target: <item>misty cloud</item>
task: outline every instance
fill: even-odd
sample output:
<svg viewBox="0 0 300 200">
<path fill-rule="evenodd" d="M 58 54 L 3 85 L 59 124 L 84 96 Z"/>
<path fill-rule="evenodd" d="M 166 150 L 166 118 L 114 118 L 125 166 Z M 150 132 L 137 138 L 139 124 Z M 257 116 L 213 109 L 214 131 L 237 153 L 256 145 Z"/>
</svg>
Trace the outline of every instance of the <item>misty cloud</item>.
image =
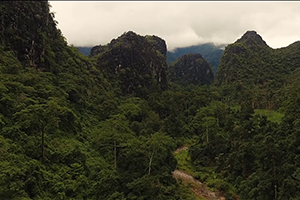
<svg viewBox="0 0 300 200">
<path fill-rule="evenodd" d="M 106 44 L 126 31 L 131 30 L 142 35 L 157 35 L 165 40 L 169 50 L 176 48 L 208 42 L 221 43 L 232 43 L 242 36 L 248 30 L 256 30 L 271 47 L 276 48 L 288 45 L 300 39 L 300 2 L 156 2 L 71 2 L 49 1 L 52 6 L 51 11 L 55 13 L 55 19 L 59 22 L 58 26 L 61 30 L 67 39 L 68 43 L 77 46 L 92 46 L 100 44 Z"/>
</svg>

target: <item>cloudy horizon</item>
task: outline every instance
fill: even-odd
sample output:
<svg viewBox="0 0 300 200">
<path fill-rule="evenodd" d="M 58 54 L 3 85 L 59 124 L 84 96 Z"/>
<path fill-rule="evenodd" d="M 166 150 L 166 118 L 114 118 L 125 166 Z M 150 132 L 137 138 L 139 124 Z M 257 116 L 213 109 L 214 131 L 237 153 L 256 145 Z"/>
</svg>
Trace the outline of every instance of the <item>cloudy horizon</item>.
<svg viewBox="0 0 300 200">
<path fill-rule="evenodd" d="M 71 2 L 63 1 L 49 1 L 51 7 L 50 11 L 55 14 L 55 19 L 58 23 L 57 27 L 61 30 L 63 35 L 67 40 L 68 44 L 76 46 L 87 46 L 104 45 L 128 31 L 132 31 L 140 35 L 155 35 L 165 40 L 169 51 L 177 48 L 184 47 L 206 43 L 223 44 L 229 44 L 234 42 L 238 39 L 246 32 L 250 30 L 256 31 L 266 42 L 270 47 L 275 48 L 285 47 L 296 41 L 300 41 L 300 2 L 213 2 L 200 1 L 182 2 L 169 2 L 165 1 L 161 2 L 156 1 L 136 2 L 129 1 L 124 2 L 78 1 Z"/>
</svg>

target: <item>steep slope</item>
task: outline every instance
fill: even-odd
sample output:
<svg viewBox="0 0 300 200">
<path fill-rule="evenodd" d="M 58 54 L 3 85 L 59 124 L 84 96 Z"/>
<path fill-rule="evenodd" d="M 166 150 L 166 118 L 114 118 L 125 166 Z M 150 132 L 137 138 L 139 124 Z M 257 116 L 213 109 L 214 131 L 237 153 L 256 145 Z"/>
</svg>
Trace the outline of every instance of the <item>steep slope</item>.
<svg viewBox="0 0 300 200">
<path fill-rule="evenodd" d="M 191 84 L 198 85 L 211 84 L 213 81 L 214 76 L 212 72 L 211 68 L 208 62 L 203 58 L 201 54 L 187 54 L 182 56 L 177 60 L 171 64 L 170 64 L 168 72 L 169 76 L 169 80 L 183 85 L 187 85 Z"/>
<path fill-rule="evenodd" d="M 171 137 L 167 136 L 161 129 L 161 121 L 158 116 L 149 106 L 145 99 L 121 96 L 117 87 L 112 87 L 117 81 L 105 79 L 109 75 L 118 77 L 115 73 L 109 74 L 111 69 L 114 73 L 115 65 L 111 66 L 106 63 L 96 67 L 97 59 L 90 59 L 79 53 L 77 49 L 69 46 L 60 33 L 53 18 L 53 14 L 49 13 L 49 5 L 47 1 L 13 2 L 0 2 L 1 37 L 0 52 L 0 200 L 25 199 L 136 199 L 141 198 L 150 200 L 161 199 L 181 199 L 176 182 L 171 173 L 176 168 L 176 160 L 172 155 L 175 145 Z M 128 71 L 139 72 L 144 76 L 149 76 L 161 83 L 165 80 L 159 70 L 161 66 L 166 66 L 165 58 L 162 54 L 165 50 L 164 41 L 155 37 L 138 37 L 133 34 L 134 40 L 123 37 L 125 41 L 114 43 L 116 52 L 106 55 L 107 61 L 111 61 L 109 56 L 118 54 L 118 49 L 125 54 L 111 58 L 123 60 L 121 64 L 128 65 Z M 135 68 L 129 69 L 130 65 L 134 65 L 133 59 L 145 59 L 150 66 L 150 62 L 158 56 L 162 56 L 160 60 L 151 63 L 152 68 L 138 71 L 137 64 L 143 64 L 142 60 L 136 63 Z M 135 56 L 136 51 L 131 51 L 130 44 L 140 39 L 144 45 L 139 50 L 149 49 L 149 58 L 145 52 Z M 143 81 L 142 76 L 137 79 Z M 122 49 L 128 47 L 128 51 Z M 121 73 L 123 69 L 116 72 Z"/>
<path fill-rule="evenodd" d="M 286 81 L 285 79 L 284 84 L 274 96 L 275 99 L 277 100 L 278 104 L 282 105 L 284 108 L 288 105 L 290 104 L 290 100 L 297 96 L 298 96 L 300 89 L 300 60 L 299 58 L 297 62 L 297 59 L 289 59 L 288 62 L 292 62 L 293 63 L 298 62 L 298 66 L 293 72 L 286 76 Z M 292 44 L 293 48 L 298 48 L 298 53 L 300 50 L 300 42 L 296 42 Z M 297 64 L 292 64 L 290 65 L 297 66 Z M 297 52 L 297 50 L 292 50 L 295 52 Z"/>
<path fill-rule="evenodd" d="M 268 62 L 268 58 L 272 55 L 272 49 L 269 47 L 267 45 L 257 33 L 253 31 L 248 31 L 239 39 L 234 43 L 227 46 L 221 59 L 220 65 L 216 79 L 216 85 L 222 85 L 239 81 L 248 81 L 249 84 L 252 83 L 256 84 L 259 83 L 263 84 L 265 75 L 261 78 L 262 73 L 268 74 L 272 71 Z"/>
<path fill-rule="evenodd" d="M 170 51 L 167 52 L 167 63 L 170 64 L 180 57 L 180 56 L 191 53 L 199 53 L 206 59 L 208 63 L 210 63 L 213 73 L 216 74 L 219 64 L 220 60 L 224 50 L 222 49 L 226 46 L 224 45 L 216 45 L 212 43 L 205 43 L 207 44 L 196 45 L 188 47 L 181 48 L 177 48 L 173 51 L 172 52 Z"/>
<path fill-rule="evenodd" d="M 0 20 L 1 18 L 0 35 L 1 45 L 5 46 L 5 50 L 11 50 L 15 52 L 19 61 L 25 64 L 27 63 L 31 66 L 44 71 L 55 70 L 60 67 L 52 60 L 63 60 L 65 55 L 63 53 L 66 43 L 61 34 L 60 30 L 56 29 L 56 22 L 53 18 L 53 13 L 49 13 L 48 1 L 40 1 L 30 2 L 26 1 L 22 2 L 12 1 L 3 1 L 0 6 Z"/>
<path fill-rule="evenodd" d="M 166 69 L 167 69 L 166 56 L 166 45 L 164 40 L 156 36 L 141 36 L 131 31 L 126 32 L 116 39 L 113 39 L 109 44 L 102 46 L 101 45 L 93 47 L 91 51 L 90 56 L 95 58 L 97 61 L 97 66 L 106 73 L 109 78 L 120 81 L 120 85 L 121 89 L 124 94 L 135 94 L 139 96 L 144 96 L 150 91 L 162 89 L 163 90 L 167 88 Z"/>
<path fill-rule="evenodd" d="M 292 73 L 295 69 L 299 67 L 300 52 L 299 47 L 296 43 L 284 48 L 278 49 L 273 49 L 268 46 L 261 36 L 254 31 L 247 31 L 243 36 L 234 43 L 227 46 L 222 57 L 215 83 L 217 86 L 221 86 L 225 89 L 224 94 L 227 98 L 228 101 L 239 102 L 243 98 L 251 99 L 253 108 L 275 108 L 279 106 L 273 98 L 275 92 L 285 84 L 286 76 Z"/>
<path fill-rule="evenodd" d="M 74 171 L 79 170 L 82 178 L 94 184 L 90 174 L 96 174 L 92 166 L 95 162 L 104 167 L 96 173 L 99 173 L 103 169 L 110 170 L 105 160 L 99 156 L 91 146 L 83 146 L 83 141 L 88 142 L 82 129 L 94 121 L 108 117 L 98 105 L 105 102 L 107 92 L 104 88 L 110 89 L 109 84 L 98 78 L 100 71 L 93 67 L 92 63 L 78 52 L 75 48 L 69 47 L 58 29 L 52 13 L 49 13 L 49 5 L 47 1 L 1 1 L 0 6 L 0 18 L 1 22 L 0 31 L 0 150 L 0 199 L 33 199 L 80 198 L 90 198 L 88 192 L 83 191 L 84 186 Z M 76 188 L 77 194 L 72 191 L 72 187 Z M 75 182 L 81 183 L 75 187 Z M 87 158 L 93 158 L 92 162 Z"/>
</svg>

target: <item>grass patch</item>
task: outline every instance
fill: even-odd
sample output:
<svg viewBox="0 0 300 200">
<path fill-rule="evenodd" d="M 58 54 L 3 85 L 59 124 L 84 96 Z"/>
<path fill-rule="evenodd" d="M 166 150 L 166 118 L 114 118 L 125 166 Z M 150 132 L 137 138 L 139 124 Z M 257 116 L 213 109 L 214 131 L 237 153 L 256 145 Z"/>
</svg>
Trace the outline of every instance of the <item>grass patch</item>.
<svg viewBox="0 0 300 200">
<path fill-rule="evenodd" d="M 192 164 L 190 156 L 188 154 L 188 150 L 183 150 L 178 153 L 174 154 L 174 155 L 177 160 L 177 169 L 178 169 L 187 173 L 193 176 L 193 177 L 201 182 L 205 183 L 208 188 L 212 191 L 214 191 L 218 190 L 225 193 L 227 198 L 228 196 L 229 198 L 227 199 L 231 199 L 230 197 L 237 196 L 235 190 L 235 188 L 225 180 L 224 179 L 223 175 L 219 173 L 216 173 L 216 167 L 196 167 Z M 187 187 L 188 187 L 188 183 L 182 183 Z M 196 200 L 203 200 L 201 199 L 200 199 L 195 196 Z"/>
<path fill-rule="evenodd" d="M 237 197 L 236 190 L 236 188 L 225 180 L 224 176 L 220 173 L 216 173 L 216 167 L 201 167 L 201 168 L 197 170 L 198 171 L 194 173 L 194 178 L 206 184 L 206 185 L 211 191 L 215 191 L 217 190 L 223 192 L 226 197 L 226 199 L 235 199 L 232 197 Z"/>
<path fill-rule="evenodd" d="M 193 177 L 195 170 L 195 169 L 191 163 L 191 160 L 189 155 L 188 154 L 188 150 L 183 150 L 178 153 L 174 154 L 175 157 L 177 161 L 177 169 L 178 169 L 185 172 L 191 174 Z M 184 199 L 191 200 L 207 200 L 207 199 L 200 197 L 194 194 L 191 190 L 192 186 L 193 187 L 189 181 L 184 181 L 180 180 L 179 182 L 180 186 L 179 191 L 180 189 L 180 195 L 181 193 L 184 197 Z"/>
<path fill-rule="evenodd" d="M 179 193 L 181 194 L 181 198 L 183 198 L 185 200 L 207 200 L 207 199 L 200 197 L 196 195 L 191 191 L 191 187 L 192 187 L 189 183 L 181 181 L 177 181 L 179 182 Z"/>
<path fill-rule="evenodd" d="M 188 150 L 184 150 L 177 153 L 174 155 L 177 161 L 177 169 L 178 169 L 187 173 L 191 174 L 193 176 L 195 169 L 193 165 L 191 163 L 191 159 L 189 155 L 188 154 Z"/>
<path fill-rule="evenodd" d="M 269 121 L 274 122 L 280 124 L 282 119 L 284 115 L 283 113 L 276 112 L 276 111 L 261 109 L 255 109 L 255 114 L 261 115 L 262 116 L 266 116 Z"/>
</svg>

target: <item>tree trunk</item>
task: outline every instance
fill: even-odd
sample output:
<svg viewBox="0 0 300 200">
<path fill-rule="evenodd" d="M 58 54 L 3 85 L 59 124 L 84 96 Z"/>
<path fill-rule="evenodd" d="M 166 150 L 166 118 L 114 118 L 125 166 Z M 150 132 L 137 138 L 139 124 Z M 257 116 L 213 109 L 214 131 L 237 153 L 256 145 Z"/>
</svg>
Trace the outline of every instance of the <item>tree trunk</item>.
<svg viewBox="0 0 300 200">
<path fill-rule="evenodd" d="M 116 147 L 117 149 L 116 144 L 116 143 L 114 140 L 113 144 L 114 142 L 114 168 L 117 169 L 117 152 Z"/>
<path fill-rule="evenodd" d="M 207 144 L 209 142 L 208 133 L 208 124 L 206 127 L 206 132 L 207 140 Z"/>
<path fill-rule="evenodd" d="M 274 178 L 273 176 L 274 182 L 274 191 L 275 189 L 274 193 L 276 194 L 274 194 L 275 196 L 274 200 L 277 200 L 277 195 L 278 197 L 277 190 L 277 182 L 276 167 L 275 160 L 275 156 L 273 153 L 272 157 L 273 165 L 273 174 Z"/>
<path fill-rule="evenodd" d="M 45 127 L 43 127 L 42 130 L 42 163 L 44 163 L 44 139 L 45 131 Z"/>
<path fill-rule="evenodd" d="M 149 165 L 148 170 L 149 168 L 148 172 L 149 176 L 151 172 L 151 167 L 153 159 L 154 152 L 154 150 L 149 158 Z"/>
</svg>

